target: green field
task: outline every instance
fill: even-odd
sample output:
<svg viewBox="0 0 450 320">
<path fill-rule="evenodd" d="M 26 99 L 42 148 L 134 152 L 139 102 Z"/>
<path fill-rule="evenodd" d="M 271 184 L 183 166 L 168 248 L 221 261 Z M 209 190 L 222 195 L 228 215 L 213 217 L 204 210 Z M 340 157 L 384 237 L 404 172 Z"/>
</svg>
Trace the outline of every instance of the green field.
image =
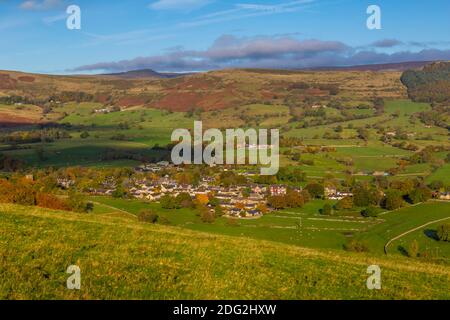
<svg viewBox="0 0 450 320">
<path fill-rule="evenodd" d="M 264 216 L 259 219 L 239 219 L 231 224 L 228 218 L 219 218 L 212 224 L 203 223 L 195 210 L 187 209 L 172 210 L 162 209 L 158 203 L 148 203 L 137 200 L 114 199 L 109 197 L 92 197 L 91 200 L 95 202 L 101 213 L 109 212 L 113 213 L 119 209 L 135 215 L 141 210 L 150 208 L 166 219 L 166 224 L 198 231 L 255 239 L 268 240 L 312 248 L 342 249 L 345 243 L 350 239 L 355 238 L 363 240 L 367 245 L 371 253 L 380 255 L 384 254 L 384 245 L 391 239 L 409 230 L 434 220 L 450 217 L 450 203 L 435 201 L 408 207 L 395 211 L 382 213 L 376 218 L 364 218 L 360 216 L 358 208 L 341 213 L 337 216 L 322 216 L 319 211 L 327 202 L 334 205 L 335 201 L 315 200 L 306 204 L 304 208 L 278 211 Z M 433 244 L 441 248 L 439 257 L 450 262 L 450 245 L 430 238 Z M 389 254 L 401 254 L 396 242 L 389 246 Z M 422 250 L 426 250 L 427 246 L 420 243 Z M 423 232 L 430 228 L 424 228 Z"/>
<path fill-rule="evenodd" d="M 259 240 L 244 239 L 193 231 L 175 227 L 143 224 L 122 216 L 95 214 L 79 214 L 8 205 L 0 205 L 0 254 L 2 261 L 0 268 L 0 298 L 5 299 L 350 299 L 450 299 L 449 267 L 395 257 L 385 257 L 345 253 L 334 250 L 316 250 Z M 374 263 L 382 268 L 382 290 L 370 290 L 366 289 L 367 267 Z M 81 270 L 81 290 L 67 290 L 65 286 L 68 276 L 65 272 L 68 265 L 77 264 Z"/>
</svg>

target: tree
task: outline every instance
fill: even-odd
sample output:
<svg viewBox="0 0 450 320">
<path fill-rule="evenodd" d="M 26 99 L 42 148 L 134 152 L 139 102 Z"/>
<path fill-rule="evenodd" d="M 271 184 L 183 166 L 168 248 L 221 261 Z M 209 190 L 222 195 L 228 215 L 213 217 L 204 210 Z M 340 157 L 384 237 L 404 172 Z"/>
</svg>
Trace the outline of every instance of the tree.
<svg viewBox="0 0 450 320">
<path fill-rule="evenodd" d="M 285 194 L 287 208 L 288 207 L 291 208 L 299 208 L 303 207 L 304 203 L 304 200 L 300 193 L 297 191 L 288 191 L 286 195 Z"/>
<path fill-rule="evenodd" d="M 311 196 L 309 192 L 307 191 L 309 190 L 305 190 L 305 189 L 300 192 L 300 193 L 303 198 L 305 204 L 306 203 L 308 202 L 311 201 Z"/>
<path fill-rule="evenodd" d="M 325 204 L 323 208 L 321 210 L 321 214 L 324 215 L 333 215 L 333 209 L 331 205 L 329 204 Z"/>
<path fill-rule="evenodd" d="M 270 196 L 269 198 L 268 196 L 267 202 L 269 206 L 276 210 L 283 209 L 287 207 L 286 198 L 283 196 Z"/>
<path fill-rule="evenodd" d="M 164 195 L 160 200 L 161 207 L 164 209 L 180 209 L 180 207 L 181 207 L 176 198 L 169 195 Z"/>
<path fill-rule="evenodd" d="M 201 205 L 207 205 L 209 202 L 209 198 L 207 194 L 197 194 L 196 197 L 196 201 Z"/>
<path fill-rule="evenodd" d="M 353 198 L 348 196 L 346 197 L 345 197 L 339 201 L 338 202 L 335 206 L 336 209 L 339 210 L 352 209 L 353 207 Z"/>
<path fill-rule="evenodd" d="M 402 196 L 401 192 L 398 190 L 391 189 L 386 192 L 386 196 L 384 202 L 384 207 L 388 210 L 394 210 L 398 209 L 402 207 L 404 202 Z"/>
<path fill-rule="evenodd" d="M 194 203 L 191 197 L 188 193 L 180 193 L 176 198 L 176 200 L 181 207 L 184 208 L 191 208 L 195 207 Z"/>
<path fill-rule="evenodd" d="M 85 131 L 81 133 L 80 136 L 81 139 L 86 139 L 91 135 L 86 131 Z"/>
<path fill-rule="evenodd" d="M 148 209 L 142 209 L 138 214 L 138 220 L 142 222 L 145 222 L 154 224 L 158 222 L 159 218 L 159 216 L 155 213 L 152 211 Z"/>
<path fill-rule="evenodd" d="M 314 183 L 310 183 L 304 188 L 308 191 L 312 198 L 323 198 L 324 194 L 324 187 L 322 184 Z"/>
<path fill-rule="evenodd" d="M 92 211 L 94 205 L 90 202 L 85 201 L 84 196 L 75 190 L 73 189 L 69 191 L 68 198 L 67 202 L 72 211 L 83 213 L 87 212 Z"/>
<path fill-rule="evenodd" d="M 440 241 L 443 241 L 450 242 L 450 224 L 448 223 L 440 225 L 439 225 L 437 229 L 437 235 Z"/>
<path fill-rule="evenodd" d="M 417 241 L 418 240 L 413 240 L 410 244 L 408 249 L 407 252 L 409 257 L 414 258 L 418 257 L 419 253 L 419 245 Z"/>
<path fill-rule="evenodd" d="M 220 217 L 224 215 L 224 211 L 222 207 L 220 205 L 216 205 L 218 206 L 215 206 L 214 211 L 215 209 L 215 215 L 216 217 Z"/>
<path fill-rule="evenodd" d="M 198 208 L 200 215 L 201 220 L 205 223 L 213 223 L 215 220 L 215 215 L 214 211 L 212 211 L 207 207 L 203 205 L 199 205 Z"/>
<path fill-rule="evenodd" d="M 377 189 L 375 188 L 371 188 L 368 186 L 364 184 L 357 184 L 353 189 L 353 202 L 355 206 L 362 207 L 366 207 L 372 205 L 377 206 L 380 202 L 382 197 L 382 193 Z"/>
<path fill-rule="evenodd" d="M 125 198 L 126 194 L 126 192 L 124 188 L 120 183 L 112 193 L 112 197 L 117 198 Z"/>
<path fill-rule="evenodd" d="M 410 202 L 414 204 L 427 201 L 432 197 L 432 193 L 431 190 L 424 186 L 420 187 L 418 187 L 414 189 L 408 194 L 408 198 Z"/>
<path fill-rule="evenodd" d="M 437 191 L 443 188 L 444 187 L 444 183 L 440 180 L 436 180 L 432 181 L 429 185 L 429 186 L 432 190 L 436 190 Z"/>
</svg>

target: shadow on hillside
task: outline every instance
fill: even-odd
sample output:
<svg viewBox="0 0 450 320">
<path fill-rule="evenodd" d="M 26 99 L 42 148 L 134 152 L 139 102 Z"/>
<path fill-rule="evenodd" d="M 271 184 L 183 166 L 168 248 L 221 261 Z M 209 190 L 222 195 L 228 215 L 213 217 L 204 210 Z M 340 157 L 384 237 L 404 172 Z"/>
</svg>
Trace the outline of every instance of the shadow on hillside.
<svg viewBox="0 0 450 320">
<path fill-rule="evenodd" d="M 434 241 L 439 241 L 439 236 L 438 238 L 437 231 L 435 230 L 429 229 L 425 229 L 427 230 L 424 230 L 424 235 L 431 239 L 436 240 Z"/>
<path fill-rule="evenodd" d="M 397 249 L 403 256 L 408 257 L 409 255 L 406 249 L 406 248 L 401 245 L 400 244 L 397 248 Z"/>
</svg>

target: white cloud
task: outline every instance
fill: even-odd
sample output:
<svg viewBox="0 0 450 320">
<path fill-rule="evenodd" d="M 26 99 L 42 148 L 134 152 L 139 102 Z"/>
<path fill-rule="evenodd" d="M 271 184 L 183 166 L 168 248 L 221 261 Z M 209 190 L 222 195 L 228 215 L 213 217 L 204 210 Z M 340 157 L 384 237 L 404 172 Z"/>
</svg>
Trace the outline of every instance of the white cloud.
<svg viewBox="0 0 450 320">
<path fill-rule="evenodd" d="M 20 4 L 20 8 L 24 10 L 47 10 L 62 6 L 64 1 L 60 0 L 28 0 L 26 1 L 25 1 Z"/>
<path fill-rule="evenodd" d="M 442 50 L 432 49 L 415 52 L 409 51 L 402 51 L 389 54 L 370 50 L 358 50 L 342 42 L 317 40 L 316 39 L 302 40 L 287 36 L 265 36 L 240 38 L 229 35 L 220 36 L 207 50 L 186 50 L 182 48 L 175 48 L 163 55 L 145 56 L 127 60 L 108 62 L 102 62 L 90 65 L 81 66 L 72 70 L 77 72 L 101 70 L 106 71 L 124 71 L 150 68 L 159 71 L 173 71 L 178 72 L 195 70 L 200 71 L 227 68 L 270 68 L 293 69 L 316 67 L 323 67 L 406 62 L 411 61 L 421 61 L 444 60 L 450 59 L 450 50 Z"/>
</svg>

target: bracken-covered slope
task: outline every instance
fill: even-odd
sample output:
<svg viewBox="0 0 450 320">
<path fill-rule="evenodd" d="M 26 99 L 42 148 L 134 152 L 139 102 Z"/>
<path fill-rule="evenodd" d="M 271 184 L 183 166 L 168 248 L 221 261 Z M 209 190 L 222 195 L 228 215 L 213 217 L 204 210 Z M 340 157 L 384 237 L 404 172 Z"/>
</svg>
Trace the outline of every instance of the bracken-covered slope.
<svg viewBox="0 0 450 320">
<path fill-rule="evenodd" d="M 448 267 L 394 257 L 377 257 L 330 251 L 320 251 L 263 241 L 206 234 L 167 226 L 143 224 L 125 217 L 79 214 L 0 204 L 0 299 L 245 299 L 450 299 L 450 271 Z M 382 290 L 371 290 L 366 288 L 367 267 L 373 264 L 380 265 L 382 272 Z M 66 290 L 67 267 L 74 264 L 81 268 L 81 291 Z"/>
<path fill-rule="evenodd" d="M 272 70 L 249 70 L 227 70 L 193 74 L 175 78 L 159 79 L 155 78 L 127 79 L 111 76 L 58 76 L 29 74 L 6 71 L 0 71 L 0 97 L 20 96 L 27 99 L 28 103 L 43 106 L 50 100 L 64 102 L 78 101 L 97 102 L 108 105 L 117 105 L 121 107 L 144 106 L 176 111 L 187 111 L 199 109 L 214 110 L 258 103 L 273 104 L 292 104 L 303 103 L 305 99 L 335 97 L 369 100 L 376 96 L 395 99 L 406 97 L 406 91 L 400 81 L 400 71 L 294 71 Z"/>
</svg>

